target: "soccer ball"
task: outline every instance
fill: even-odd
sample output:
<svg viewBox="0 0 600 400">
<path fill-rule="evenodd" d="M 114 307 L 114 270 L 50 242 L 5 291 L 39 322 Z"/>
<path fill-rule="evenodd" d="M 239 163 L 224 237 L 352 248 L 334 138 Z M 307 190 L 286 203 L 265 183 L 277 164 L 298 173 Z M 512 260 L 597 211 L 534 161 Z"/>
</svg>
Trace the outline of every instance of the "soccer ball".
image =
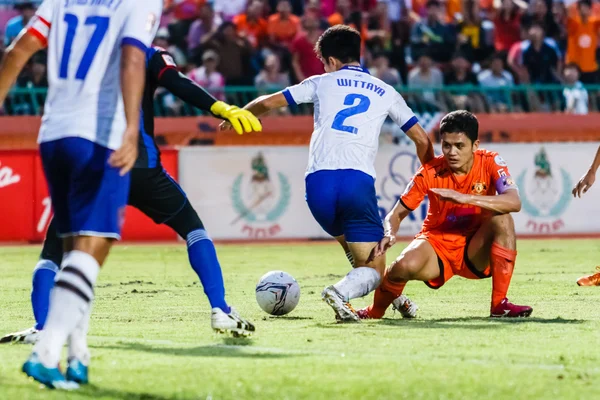
<svg viewBox="0 0 600 400">
<path fill-rule="evenodd" d="M 284 315 L 290 313 L 298 304 L 300 296 L 300 287 L 296 280 L 288 273 L 281 271 L 271 271 L 261 277 L 256 287 L 256 300 L 260 307 L 266 312 L 272 315 Z"/>
</svg>

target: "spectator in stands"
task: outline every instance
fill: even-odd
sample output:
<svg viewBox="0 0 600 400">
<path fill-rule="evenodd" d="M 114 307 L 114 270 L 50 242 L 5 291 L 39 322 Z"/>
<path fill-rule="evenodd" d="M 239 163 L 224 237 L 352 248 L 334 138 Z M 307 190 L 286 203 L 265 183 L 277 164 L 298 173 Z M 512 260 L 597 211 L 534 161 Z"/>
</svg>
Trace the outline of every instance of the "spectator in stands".
<svg viewBox="0 0 600 400">
<path fill-rule="evenodd" d="M 267 34 L 267 21 L 262 16 L 264 4 L 259 0 L 254 0 L 249 4 L 245 14 L 240 14 L 233 18 L 233 21 L 236 26 L 238 34 L 250 42 L 254 48 L 261 47 L 266 42 Z"/>
<path fill-rule="evenodd" d="M 290 84 L 289 74 L 281 72 L 281 68 L 280 61 L 277 55 L 273 53 L 266 57 L 263 68 L 255 78 L 255 85 L 260 91 L 273 92 L 280 90 L 289 86 Z"/>
<path fill-rule="evenodd" d="M 438 0 L 427 0 L 427 15 L 426 19 L 415 23 L 412 29 L 411 36 L 412 51 L 413 57 L 419 58 L 420 52 L 427 51 L 436 62 L 447 62 L 453 53 L 455 48 L 456 37 L 455 30 L 450 26 L 444 23 L 442 14 L 441 5 Z"/>
<path fill-rule="evenodd" d="M 531 0 L 528 12 L 523 15 L 521 22 L 522 28 L 528 31 L 531 26 L 535 23 L 541 26 L 548 37 L 556 40 L 560 33 L 560 29 L 555 21 L 551 10 L 545 0 Z"/>
<path fill-rule="evenodd" d="M 214 0 L 213 5 L 215 13 L 224 21 L 231 21 L 236 16 L 243 13 L 246 8 L 247 0 Z"/>
<path fill-rule="evenodd" d="M 598 46 L 598 36 L 600 29 L 600 21 L 596 17 L 592 16 L 591 4 L 591 0 L 580 0 L 577 4 L 577 14 L 568 19 L 567 30 L 568 28 L 568 42 L 566 58 L 566 63 L 573 63 L 577 65 L 581 72 L 581 82 L 592 84 L 598 82 L 598 65 L 596 57 L 596 53 Z"/>
<path fill-rule="evenodd" d="M 563 90 L 563 95 L 565 103 L 565 113 L 583 115 L 588 114 L 588 93 L 579 80 L 579 67 L 575 64 L 568 64 L 564 70 L 564 77 L 565 87 Z"/>
<path fill-rule="evenodd" d="M 304 6 L 305 0 L 289 0 L 291 13 L 299 17 L 304 15 Z M 277 10 L 279 1 L 281 0 L 270 0 L 268 1 L 270 9 L 271 10 Z"/>
<path fill-rule="evenodd" d="M 444 79 L 445 85 L 456 86 L 478 86 L 479 83 L 476 76 L 472 71 L 472 65 L 463 53 L 458 52 L 453 57 L 450 66 L 450 70 L 445 74 Z M 450 98 L 454 103 L 456 109 L 466 109 L 475 112 L 479 112 L 483 111 L 483 103 L 480 95 L 470 90 L 455 90 L 451 93 Z"/>
<path fill-rule="evenodd" d="M 479 84 L 482 88 L 491 89 L 501 89 L 512 88 L 514 81 L 513 76 L 504 67 L 503 57 L 499 52 L 492 57 L 490 64 L 490 68 L 479 73 L 478 78 Z M 505 90 L 487 90 L 485 91 L 490 113 L 507 112 L 510 93 Z"/>
<path fill-rule="evenodd" d="M 277 4 L 277 12 L 269 17 L 268 22 L 268 33 L 272 44 L 277 46 L 279 45 L 288 46 L 292 41 L 300 29 L 300 20 L 297 16 L 292 14 L 292 7 L 289 0 L 280 0 Z"/>
<path fill-rule="evenodd" d="M 372 67 L 368 70 L 372 75 L 380 79 L 386 83 L 392 86 L 396 87 L 402 85 L 402 80 L 399 73 L 395 68 L 391 68 L 389 60 L 385 53 L 376 53 L 373 57 Z"/>
<path fill-rule="evenodd" d="M 390 49 L 391 48 L 389 61 L 392 67 L 398 70 L 401 76 L 402 82 L 406 82 L 408 70 L 406 60 L 406 48 L 410 45 L 411 17 L 411 13 L 408 7 L 411 5 L 406 3 L 411 0 L 401 0 L 397 1 L 391 1 L 388 7 L 388 11 L 393 4 L 397 4 L 400 10 L 400 17 L 397 21 L 392 20 L 391 27 Z"/>
<path fill-rule="evenodd" d="M 14 7 L 19 11 L 19 15 L 12 18 L 7 22 L 5 29 L 4 40 L 5 46 L 8 46 L 18 35 L 24 27 L 28 24 L 31 19 L 35 14 L 36 9 L 32 1 L 23 1 L 17 3 Z"/>
<path fill-rule="evenodd" d="M 323 18 L 321 10 L 321 6 L 319 0 L 308 0 L 306 4 L 304 16 L 310 15 L 315 18 L 319 21 L 319 30 L 324 31 L 330 26 L 327 19 Z"/>
<path fill-rule="evenodd" d="M 378 53 L 387 50 L 390 37 L 391 26 L 390 21 L 388 18 L 388 7 L 386 1 L 379 1 L 367 20 L 367 35 L 366 46 L 373 52 Z"/>
<path fill-rule="evenodd" d="M 6 104 L 6 109 L 10 114 L 25 115 L 42 115 L 46 94 L 45 90 L 38 91 L 35 89 L 48 89 L 46 61 L 46 54 L 43 52 L 38 52 L 32 58 L 28 66 L 17 80 L 16 87 L 22 89 L 31 89 L 31 91 L 10 96 Z"/>
<path fill-rule="evenodd" d="M 520 7 L 512 0 L 502 0 L 501 7 L 497 11 L 493 20 L 495 29 L 495 37 L 494 44 L 496 52 L 508 52 L 513 45 L 521 40 L 521 23 L 522 13 Z"/>
<path fill-rule="evenodd" d="M 178 47 L 174 45 L 170 42 L 170 37 L 169 32 L 167 28 L 164 27 L 159 29 L 155 37 L 154 41 L 154 45 L 166 49 L 173 57 L 175 62 L 180 68 L 184 68 L 187 64 L 187 58 L 184 52 Z"/>
<path fill-rule="evenodd" d="M 183 49 L 187 48 L 186 38 L 191 25 L 195 19 L 199 16 L 201 5 L 204 4 L 205 0 L 166 0 L 164 3 L 164 14 L 173 14 L 174 21 L 169 25 L 170 37 L 172 43 Z"/>
<path fill-rule="evenodd" d="M 219 60 L 225 60 L 225 62 L 219 64 L 218 70 L 224 77 L 227 85 L 240 86 L 252 85 L 254 79 L 254 75 L 251 69 L 251 59 L 253 48 L 249 42 L 237 34 L 235 26 L 232 22 L 224 22 L 219 28 L 217 33 L 210 42 L 207 43 L 206 47 L 215 50 L 219 56 Z"/>
<path fill-rule="evenodd" d="M 552 7 L 552 12 L 555 23 L 559 27 L 559 31 L 558 35 L 555 39 L 557 42 L 558 47 L 561 52 L 561 54 L 565 54 L 567 50 L 568 33 L 567 31 L 568 19 L 568 15 L 566 6 L 564 2 L 558 0 L 553 2 Z"/>
<path fill-rule="evenodd" d="M 207 3 L 202 6 L 198 18 L 192 23 L 187 37 L 188 53 L 192 59 L 197 61 L 205 45 L 214 38 L 222 21 L 214 12 L 213 7 Z"/>
<path fill-rule="evenodd" d="M 461 20 L 457 23 L 458 37 L 458 44 L 460 52 L 471 62 L 480 62 L 488 58 L 494 52 L 493 43 L 489 43 L 487 38 L 493 36 L 487 34 L 491 27 L 489 21 L 484 25 L 480 15 L 479 0 L 465 0 L 464 13 Z"/>
<path fill-rule="evenodd" d="M 217 71 L 220 61 L 218 54 L 212 50 L 206 50 L 202 57 L 203 65 L 189 72 L 188 77 L 193 81 L 207 90 L 218 99 L 224 101 L 225 99 L 224 91 L 225 83 L 225 79 L 221 73 Z"/>
<path fill-rule="evenodd" d="M 542 26 L 537 23 L 533 23 L 528 30 L 528 39 L 515 45 L 511 51 L 508 58 L 509 65 L 517 75 L 520 83 L 547 84 L 556 83 L 560 82 L 559 75 L 561 60 L 561 56 L 554 41 L 545 39 L 544 30 Z"/>
<path fill-rule="evenodd" d="M 292 66 L 295 76 L 298 81 L 302 81 L 307 78 L 316 75 L 323 74 L 325 71 L 322 63 L 317 56 L 314 50 L 315 45 L 321 33 L 319 19 L 308 12 L 303 18 L 303 25 L 304 31 L 298 34 L 291 44 L 290 49 L 292 56 Z"/>
<path fill-rule="evenodd" d="M 350 18 L 352 13 L 352 9 L 350 0 L 337 0 L 336 5 L 335 12 L 328 17 L 328 22 L 330 26 L 333 26 L 347 23 Z"/>
<path fill-rule="evenodd" d="M 438 89 L 443 87 L 443 75 L 440 69 L 434 66 L 432 57 L 426 52 L 422 52 L 417 61 L 417 66 L 410 71 L 408 75 L 408 87 L 421 89 L 425 88 L 432 89 Z M 436 108 L 440 108 L 434 90 L 422 91 L 422 96 L 417 96 L 417 98 L 421 97 L 428 105 Z"/>
<path fill-rule="evenodd" d="M 404 18 L 409 17 L 410 12 L 412 5 L 412 0 L 378 0 L 387 3 L 387 8 L 388 18 L 392 23 L 397 22 Z"/>
</svg>

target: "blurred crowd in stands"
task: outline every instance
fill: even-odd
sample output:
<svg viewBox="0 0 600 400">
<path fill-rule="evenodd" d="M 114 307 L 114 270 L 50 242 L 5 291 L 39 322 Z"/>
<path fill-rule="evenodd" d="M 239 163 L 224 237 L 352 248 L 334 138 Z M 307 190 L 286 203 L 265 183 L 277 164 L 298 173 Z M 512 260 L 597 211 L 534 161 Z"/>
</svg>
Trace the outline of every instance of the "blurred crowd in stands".
<svg viewBox="0 0 600 400">
<path fill-rule="evenodd" d="M 426 103 L 434 110 L 448 108 L 446 97 L 450 96 L 454 107 L 465 107 L 477 112 L 503 112 L 512 101 L 506 89 L 521 84 L 563 84 L 560 94 L 561 110 L 585 115 L 590 100 L 585 85 L 600 83 L 598 63 L 598 32 L 600 28 L 600 4 L 590 0 L 381 0 L 166 0 L 164 13 L 155 43 L 171 52 L 182 73 L 224 100 L 229 91 L 225 87 L 254 87 L 260 92 L 273 91 L 323 72 L 323 66 L 312 49 L 318 37 L 330 25 L 345 24 L 355 27 L 363 38 L 363 66 L 386 83 L 405 89 L 409 98 L 414 87 L 421 103 Z M 16 5 L 0 7 L 0 23 L 4 28 L 4 46 L 8 46 L 32 17 L 38 2 L 16 1 Z M 38 53 L 17 82 L 18 87 L 40 88 L 47 86 L 45 56 Z M 536 92 L 522 91 L 531 109 L 547 107 L 548 100 Z M 30 105 L 16 101 L 9 113 L 31 114 Z M 164 97 L 163 101 L 175 114 L 180 106 L 175 99 Z M 483 92 L 472 87 L 489 88 Z M 450 91 L 435 90 L 446 86 Z"/>
</svg>

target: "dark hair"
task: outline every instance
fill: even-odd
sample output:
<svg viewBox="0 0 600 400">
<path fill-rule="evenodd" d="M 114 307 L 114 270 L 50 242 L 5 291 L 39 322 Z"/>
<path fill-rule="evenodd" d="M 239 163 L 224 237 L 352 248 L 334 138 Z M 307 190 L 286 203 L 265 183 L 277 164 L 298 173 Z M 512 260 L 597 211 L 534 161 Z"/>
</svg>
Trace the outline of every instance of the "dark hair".
<svg viewBox="0 0 600 400">
<path fill-rule="evenodd" d="M 321 56 L 326 62 L 330 56 L 345 64 L 360 61 L 361 42 L 361 38 L 358 31 L 346 25 L 337 25 L 327 29 L 319 38 L 315 46 L 315 52 Z"/>
<path fill-rule="evenodd" d="M 591 8 L 592 7 L 592 3 L 591 0 L 579 0 L 578 3 L 578 8 L 583 5 L 586 5 Z"/>
<path fill-rule="evenodd" d="M 477 118 L 471 112 L 464 110 L 458 110 L 449 113 L 445 116 L 443 118 L 440 123 L 440 135 L 447 133 L 463 133 L 474 143 L 478 138 L 478 130 L 479 126 Z"/>
<path fill-rule="evenodd" d="M 428 0 L 426 4 L 426 8 L 435 7 L 441 7 L 441 5 L 439 1 L 437 0 Z"/>
<path fill-rule="evenodd" d="M 581 74 L 581 70 L 579 66 L 575 63 L 571 62 L 566 65 L 563 70 L 572 69 L 574 69 L 579 73 L 577 74 Z"/>
</svg>

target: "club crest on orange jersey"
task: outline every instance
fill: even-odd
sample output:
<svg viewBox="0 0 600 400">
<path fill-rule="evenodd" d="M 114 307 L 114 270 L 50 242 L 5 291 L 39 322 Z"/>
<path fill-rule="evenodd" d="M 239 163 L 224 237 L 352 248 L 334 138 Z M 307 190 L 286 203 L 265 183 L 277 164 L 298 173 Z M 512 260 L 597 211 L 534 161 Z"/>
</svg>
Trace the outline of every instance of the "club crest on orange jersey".
<svg viewBox="0 0 600 400">
<path fill-rule="evenodd" d="M 475 182 L 472 186 L 471 188 L 471 192 L 476 195 L 480 195 L 484 194 L 487 190 L 487 185 L 484 183 L 480 182 Z"/>
</svg>

